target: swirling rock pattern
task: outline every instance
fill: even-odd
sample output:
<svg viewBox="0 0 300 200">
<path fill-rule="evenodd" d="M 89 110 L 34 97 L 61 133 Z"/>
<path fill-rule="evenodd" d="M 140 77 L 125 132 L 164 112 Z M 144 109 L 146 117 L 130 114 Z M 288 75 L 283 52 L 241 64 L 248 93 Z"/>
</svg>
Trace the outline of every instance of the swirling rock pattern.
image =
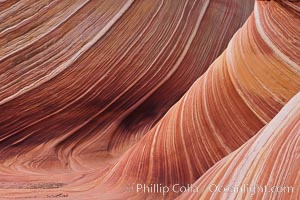
<svg viewBox="0 0 300 200">
<path fill-rule="evenodd" d="M 91 0 L 55 1 L 42 0 L 38 1 L 26 0 L 22 1 L 5 1 L 0 3 L 0 86 L 0 134 L 0 152 L 3 165 L 10 168 L 23 166 L 24 170 L 52 169 L 83 170 L 107 165 L 150 130 L 163 115 L 183 94 L 225 48 L 233 34 L 245 22 L 253 7 L 253 0 L 242 2 L 236 0 L 228 1 L 223 0 L 213 1 L 202 0 L 176 1 Z"/>
<path fill-rule="evenodd" d="M 300 161 L 299 157 L 300 135 L 300 92 L 299 92 L 264 128 L 244 145 L 234 152 L 225 157 L 210 169 L 195 183 L 201 192 L 193 193 L 186 193 L 181 195 L 178 199 L 300 199 L 299 189 L 300 185 L 299 172 Z M 215 191 L 215 185 L 223 186 L 243 186 L 250 191 L 250 186 L 256 186 L 257 188 L 252 188 L 252 192 L 247 192 L 240 187 L 238 192 L 221 192 Z M 278 191 L 274 186 L 278 186 Z"/>
<path fill-rule="evenodd" d="M 4 111 L 0 113 L 0 151 L 1 155 L 0 176 L 7 189 L 0 189 L 0 196 L 6 198 L 34 198 L 45 199 L 61 197 L 72 199 L 122 199 L 203 198 L 246 198 L 248 194 L 213 194 L 205 191 L 205 185 L 215 181 L 221 184 L 246 183 L 273 184 L 256 167 L 268 170 L 269 175 L 277 179 L 276 183 L 299 185 L 297 152 L 299 135 L 299 94 L 277 115 L 283 107 L 300 89 L 300 30 L 299 3 L 280 1 L 257 1 L 253 12 L 244 25 L 232 38 L 227 48 L 204 73 L 208 66 L 224 49 L 232 35 L 245 20 L 252 9 L 253 1 L 198 0 L 182 1 L 72 1 L 25 1 L 4 1 L 0 7 L 0 19 L 6 22 L 0 25 L 0 67 L 1 72 L 0 109 Z M 171 191 L 167 194 L 126 191 L 126 186 L 139 183 L 171 186 L 175 184 L 185 185 L 195 183 L 205 193 L 181 195 Z M 251 161 L 264 159 L 270 151 L 277 153 L 276 158 L 285 158 L 286 163 L 281 167 L 268 166 L 266 162 L 279 163 L 271 157 L 255 166 Z M 276 194 L 256 194 L 258 198 L 284 198 Z M 298 193 L 286 197 L 298 198 Z M 290 174 L 280 179 L 286 171 Z M 16 14 L 18 10 L 23 10 L 22 14 Z"/>
<path fill-rule="evenodd" d="M 233 38 L 224 53 L 218 58 L 201 78 L 197 80 L 180 101 L 176 103 L 150 132 L 138 143 L 125 154 L 110 170 L 104 177 L 104 185 L 130 182 L 151 184 L 160 183 L 171 186 L 178 183 L 185 184 L 190 184 L 203 174 L 219 160 L 242 145 L 254 135 L 276 115 L 279 111 L 300 89 L 299 58 L 299 18 L 298 13 L 293 12 L 293 8 L 284 6 L 279 2 L 257 2 L 254 12 L 243 27 Z M 139 192 L 139 199 L 144 194 Z M 112 193 L 116 194 L 115 187 Z"/>
</svg>

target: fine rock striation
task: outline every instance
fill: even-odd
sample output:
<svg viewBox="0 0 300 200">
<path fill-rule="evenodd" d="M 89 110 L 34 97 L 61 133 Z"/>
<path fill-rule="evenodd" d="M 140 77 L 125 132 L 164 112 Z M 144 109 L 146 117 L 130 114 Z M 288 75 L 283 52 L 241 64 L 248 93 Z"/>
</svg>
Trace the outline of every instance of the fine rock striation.
<svg viewBox="0 0 300 200">
<path fill-rule="evenodd" d="M 212 183 L 221 184 L 250 183 L 262 185 L 283 184 L 297 187 L 299 183 L 299 132 L 300 92 L 300 3 L 289 1 L 256 1 L 253 12 L 241 29 L 237 30 L 245 21 L 253 7 L 253 1 L 223 0 L 155 1 L 107 0 L 41 1 L 0 1 L 0 46 L 0 170 L 0 197 L 6 199 L 18 198 L 53 199 L 60 197 L 67 199 L 173 199 L 177 197 L 181 199 L 224 199 L 247 198 L 249 194 L 240 193 L 230 194 L 208 192 L 206 186 Z M 193 184 L 201 189 L 203 193 L 175 193 L 137 192 L 129 188 L 139 183 L 147 185 L 158 184 L 165 186 Z M 299 193 L 285 195 L 257 193 L 255 198 L 288 199 L 299 199 Z M 265 158 L 270 153 L 275 156 Z M 212 62 L 223 51 L 222 55 Z"/>
<path fill-rule="evenodd" d="M 50 169 L 58 172 L 87 170 L 106 166 L 111 163 L 129 147 L 147 133 L 166 112 L 187 90 L 198 77 L 203 74 L 216 57 L 224 50 L 233 34 L 245 21 L 253 9 L 254 1 L 250 0 L 242 2 L 238 0 L 213 0 L 166 1 L 150 0 L 143 1 L 123 0 L 77 0 L 71 1 L 26 0 L 22 1 L 0 1 L 0 111 L 0 160 L 3 171 L 11 170 L 13 174 L 29 171 L 48 173 Z"/>
<path fill-rule="evenodd" d="M 178 183 L 184 185 L 191 184 L 218 161 L 242 145 L 253 136 L 276 115 L 279 111 L 300 89 L 300 70 L 299 45 L 300 37 L 299 22 L 298 3 L 287 6 L 284 2 L 268 1 L 258 1 L 252 14 L 244 26 L 235 35 L 224 52 L 210 67 L 207 72 L 198 79 L 183 97 L 168 112 L 145 137 L 121 157 L 102 179 L 103 187 L 108 188 L 108 193 L 117 197 L 115 185 L 120 185 L 120 195 L 131 195 L 143 199 L 145 195 L 150 196 L 158 196 L 162 193 L 133 193 L 124 192 L 125 185 L 141 183 L 150 184 L 160 183 L 167 186 L 171 186 Z M 169 198 L 178 194 L 167 193 Z"/>
<path fill-rule="evenodd" d="M 300 91 L 296 96 L 292 98 L 276 116 L 257 134 L 236 151 L 224 158 L 206 172 L 193 186 L 198 187 L 199 192 L 195 193 L 191 192 L 182 194 L 178 199 L 261 199 L 299 199 L 300 195 L 299 191 L 300 187 L 299 171 L 300 161 L 299 157 L 300 135 Z M 232 192 L 235 190 L 231 187 L 230 192 L 224 192 L 224 186 L 240 186 L 235 188 L 240 192 Z M 215 186 L 223 186 L 217 190 Z"/>
</svg>

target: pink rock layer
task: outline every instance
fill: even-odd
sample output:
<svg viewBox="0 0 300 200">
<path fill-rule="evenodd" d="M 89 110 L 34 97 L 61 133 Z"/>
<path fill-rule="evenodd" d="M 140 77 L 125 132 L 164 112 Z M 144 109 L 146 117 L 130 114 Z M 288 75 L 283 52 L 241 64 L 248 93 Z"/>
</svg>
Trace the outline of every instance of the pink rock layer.
<svg viewBox="0 0 300 200">
<path fill-rule="evenodd" d="M 284 5 L 284 2 L 264 2 L 258 1 L 253 13 L 243 27 L 235 35 L 224 52 L 210 67 L 207 72 L 198 79 L 179 102 L 174 105 L 168 112 L 144 138 L 125 153 L 107 173 L 99 179 L 107 193 L 117 198 L 126 195 L 130 198 L 142 199 L 146 196 L 150 198 L 172 198 L 179 194 L 170 192 L 165 197 L 160 193 L 133 192 L 129 194 L 124 189 L 127 185 L 143 183 L 147 185 L 160 184 L 171 187 L 175 184 L 187 185 L 193 183 L 218 161 L 242 145 L 252 137 L 277 114 L 280 110 L 300 89 L 299 46 L 300 37 L 299 16 L 295 10 L 300 7 L 298 3 L 292 4 L 293 6 Z M 120 192 L 119 196 L 115 193 Z"/>
<path fill-rule="evenodd" d="M 211 168 L 198 180 L 193 185 L 199 192 L 187 192 L 181 195 L 178 199 L 262 199 L 299 199 L 300 195 L 299 191 L 300 187 L 299 167 L 300 165 L 299 153 L 300 141 L 300 91 L 296 96 L 292 98 L 276 116 L 263 128 L 253 137 L 238 149 L 227 156 L 217 163 Z"/>
<path fill-rule="evenodd" d="M 299 183 L 298 157 L 297 153 L 299 133 L 299 94 L 277 115 L 283 107 L 300 89 L 300 37 L 299 16 L 300 4 L 286 1 L 257 1 L 253 13 L 244 25 L 234 36 L 223 53 L 191 87 L 178 102 L 168 109 L 203 71 L 208 61 L 223 45 L 230 26 L 240 21 L 244 16 L 241 10 L 249 8 L 244 1 L 216 1 L 154 2 L 140 1 L 132 2 L 121 1 L 112 5 L 111 1 L 97 1 L 101 6 L 102 14 L 91 1 L 86 3 L 99 15 L 99 29 L 91 39 L 85 43 L 76 37 L 68 41 L 80 48 L 58 60 L 57 64 L 48 64 L 41 68 L 20 68 L 9 65 L 20 42 L 20 38 L 0 51 L 7 55 L 3 57 L 5 78 L 0 80 L 4 83 L 0 108 L 7 112 L 0 114 L 1 132 L 0 143 L 3 160 L 0 169 L 0 176 L 11 189 L 0 189 L 0 195 L 6 198 L 33 198 L 32 194 L 41 199 L 53 198 L 57 195 L 65 195 L 69 199 L 154 199 L 194 198 L 246 198 L 248 194 L 223 194 L 207 193 L 203 184 L 211 184 L 213 180 L 222 184 L 243 183 L 274 184 L 284 183 L 295 186 Z M 205 193 L 182 194 L 170 191 L 168 194 L 130 191 L 126 187 L 138 184 L 160 184 L 171 187 L 175 184 L 186 185 L 195 183 Z M 278 158 L 285 158 L 285 165 L 275 167 L 266 165 L 265 159 L 275 163 L 275 159 L 262 156 L 272 150 Z M 272 182 L 252 165 L 257 156 L 260 169 L 273 170 L 266 173 L 277 179 Z M 264 197 L 287 199 L 297 197 L 298 193 L 284 197 L 279 194 L 260 194 L 256 198 Z M 78 35 L 81 31 L 69 25 L 71 32 L 62 33 L 61 37 L 68 33 Z M 129 146 L 144 135 L 141 139 L 126 151 L 124 146 Z M 158 10 L 152 15 L 148 15 L 156 4 Z M 24 48 L 29 48 L 36 42 L 30 41 Z M 26 67 L 26 59 L 19 62 Z M 83 9 L 79 6 L 74 16 Z M 24 76 L 24 85 L 18 83 Z M 201 30 L 201 26 L 214 31 Z M 32 37 L 39 32 L 37 27 Z M 41 63 L 37 60 L 30 66 Z M 12 186 L 13 181 L 17 181 L 17 186 Z M 27 22 L 21 20 L 17 26 Z M 86 23 L 97 19 L 92 17 Z M 40 58 L 44 60 L 48 52 Z M 65 20 L 58 28 L 69 21 Z M 285 143 L 284 137 L 291 143 Z M 281 153 L 281 147 L 287 150 Z M 285 173 L 290 173 L 285 177 L 281 177 Z M 4 2 L 3 7 L 10 3 Z M 92 34 L 92 29 L 87 32 Z"/>
<path fill-rule="evenodd" d="M 241 1 L 213 0 L 166 1 L 152 0 L 141 1 L 125 0 L 77 0 L 71 1 L 26 0 L 22 1 L 0 1 L 0 111 L 0 156 L 1 167 L 12 169 L 12 173 L 28 171 L 47 173 L 51 170 L 58 172 L 96 169 L 110 164 L 149 131 L 166 112 L 188 89 L 197 78 L 202 75 L 217 56 L 224 50 L 233 34 L 245 21 L 253 8 L 254 0 Z"/>
</svg>

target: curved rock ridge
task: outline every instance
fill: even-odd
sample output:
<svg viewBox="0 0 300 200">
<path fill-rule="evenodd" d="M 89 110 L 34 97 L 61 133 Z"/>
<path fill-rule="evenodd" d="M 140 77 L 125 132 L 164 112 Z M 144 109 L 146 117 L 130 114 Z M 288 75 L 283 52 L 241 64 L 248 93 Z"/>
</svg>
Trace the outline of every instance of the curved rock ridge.
<svg viewBox="0 0 300 200">
<path fill-rule="evenodd" d="M 130 0 L 76 0 L 72 1 L 25 0 L 21 1 L 0 1 L 0 111 L 0 168 L 7 173 L 22 174 L 26 171 L 49 173 L 50 169 L 64 169 L 68 171 L 84 170 L 106 166 L 149 131 L 166 112 L 184 93 L 226 47 L 231 37 L 247 18 L 253 8 L 254 1 L 218 0 L 161 1 L 157 0 L 136 1 Z M 65 170 L 56 170 L 57 174 Z"/>
<path fill-rule="evenodd" d="M 123 199 L 231 199 L 263 198 L 278 199 L 299 199 L 299 194 L 300 62 L 300 3 L 290 1 L 256 1 L 253 13 L 240 30 L 236 31 L 249 15 L 253 1 L 228 0 L 148 1 L 120 0 L 112 1 L 100 0 L 46 1 L 23 0 L 19 1 L 0 1 L 0 66 L 0 111 L 0 138 L 0 199 L 55 199 L 59 198 L 76 200 Z M 250 193 L 213 193 L 207 190 L 211 184 L 223 185 L 257 185 L 263 187 L 282 186 L 293 187 L 294 193 Z M 177 184 L 184 187 L 192 184 L 201 191 L 182 193 L 171 189 Z M 171 188 L 166 194 L 156 190 L 161 186 Z M 142 185 L 143 189 L 137 192 L 137 184 Z M 228 44 L 233 32 L 237 32 Z M 221 55 L 211 63 L 223 51 Z"/>
<path fill-rule="evenodd" d="M 126 185 L 143 183 L 147 185 L 160 184 L 171 187 L 175 184 L 187 185 L 192 183 L 196 180 L 218 161 L 242 145 L 253 136 L 276 115 L 279 111 L 300 89 L 299 57 L 294 55 L 300 55 L 299 43 L 300 39 L 299 14 L 295 11 L 298 7 L 298 2 L 289 7 L 278 1 L 257 1 L 254 12 L 245 24 L 235 35 L 224 52 L 210 67 L 207 72 L 198 79 L 188 91 L 167 113 L 143 139 L 125 153 L 105 175 L 101 177 L 102 187 L 106 188 L 106 193 L 115 197 L 127 195 L 131 198 L 143 199 L 146 195 L 150 198 L 163 198 L 162 193 L 130 193 L 123 191 Z M 179 194 L 169 192 L 167 197 L 171 198 Z"/>
<path fill-rule="evenodd" d="M 299 191 L 300 187 L 299 171 L 300 161 L 299 157 L 300 137 L 300 91 L 296 96 L 292 98 L 276 116 L 257 134 L 237 150 L 227 156 L 217 163 L 211 168 L 198 180 L 192 185 L 198 188 L 198 192 L 188 192 L 181 195 L 178 199 L 260 199 L 299 199 L 300 195 Z M 231 188 L 226 193 L 225 187 Z"/>
</svg>

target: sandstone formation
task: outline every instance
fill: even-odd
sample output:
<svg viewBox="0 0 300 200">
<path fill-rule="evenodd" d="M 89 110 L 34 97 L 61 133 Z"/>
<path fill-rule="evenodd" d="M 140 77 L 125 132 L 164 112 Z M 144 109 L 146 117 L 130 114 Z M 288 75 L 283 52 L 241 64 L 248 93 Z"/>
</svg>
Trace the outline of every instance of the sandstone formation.
<svg viewBox="0 0 300 200">
<path fill-rule="evenodd" d="M 254 0 L 190 0 L 182 1 L 124 0 L 109 1 L 105 0 L 41 1 L 24 0 L 20 1 L 0 1 L 0 58 L 0 140 L 0 199 L 54 199 L 58 198 L 86 200 L 119 199 L 218 199 L 246 199 L 252 197 L 250 193 L 209 192 L 207 186 L 213 184 L 229 185 L 255 184 L 263 186 L 282 185 L 293 186 L 296 192 L 287 194 L 281 193 L 254 193 L 254 199 L 299 199 L 299 179 L 300 61 L 300 3 L 289 1 L 256 1 L 253 11 Z M 139 183 L 150 187 L 156 184 L 171 188 L 176 184 L 183 186 L 193 185 L 202 191 L 198 192 L 137 192 L 135 187 Z"/>
<path fill-rule="evenodd" d="M 233 34 L 244 22 L 253 9 L 254 0 L 248 0 L 244 2 L 223 0 L 211 1 L 204 0 L 172 1 L 93 0 L 55 1 L 41 0 L 37 1 L 26 0 L 22 1 L 0 1 L 0 111 L 0 146 L 1 162 L 3 167 L 14 165 L 19 168 L 23 166 L 24 170 L 30 171 L 56 169 L 84 170 L 101 166 L 106 166 L 149 131 L 164 114 L 183 94 L 225 48 Z M 30 168 L 33 158 L 36 166 L 34 170 Z"/>
<path fill-rule="evenodd" d="M 279 2 L 267 2 L 257 1 L 253 13 L 242 28 L 235 35 L 222 55 L 209 67 L 208 71 L 197 80 L 180 101 L 175 104 L 147 135 L 124 155 L 117 162 L 104 177 L 103 185 L 112 188 L 111 194 L 116 194 L 113 184 L 144 183 L 149 184 L 160 183 L 164 185 L 171 186 L 178 183 L 187 185 L 192 183 L 218 161 L 242 145 L 253 136 L 277 114 L 280 110 L 300 89 L 300 51 L 299 47 L 300 35 L 298 4 L 286 5 Z M 146 194 L 133 192 L 133 194 L 141 197 Z M 167 193 L 171 197 L 178 194 Z M 149 194 L 156 196 L 162 194 Z"/>
<path fill-rule="evenodd" d="M 199 187 L 199 192 L 195 193 L 190 192 L 181 195 L 178 199 L 269 199 L 299 199 L 300 195 L 299 191 L 300 187 L 299 171 L 300 161 L 299 157 L 300 135 L 300 92 L 299 92 L 263 129 L 240 148 L 223 159 L 207 171 L 193 186 Z M 225 186 L 231 187 L 227 192 L 223 190 Z M 222 188 L 216 188 L 216 185 L 222 186 Z M 240 186 L 235 189 L 236 193 L 233 186 Z"/>
</svg>

